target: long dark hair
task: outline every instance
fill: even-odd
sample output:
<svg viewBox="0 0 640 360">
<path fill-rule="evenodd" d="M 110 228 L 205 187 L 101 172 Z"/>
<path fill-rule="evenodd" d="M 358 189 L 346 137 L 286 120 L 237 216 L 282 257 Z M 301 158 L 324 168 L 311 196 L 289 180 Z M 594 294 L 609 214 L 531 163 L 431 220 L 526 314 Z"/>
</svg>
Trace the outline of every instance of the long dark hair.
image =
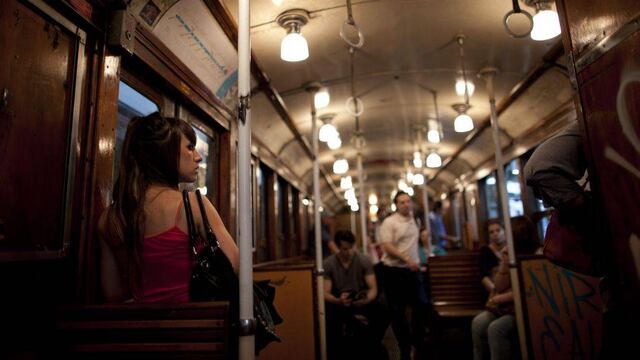
<svg viewBox="0 0 640 360">
<path fill-rule="evenodd" d="M 107 212 L 103 235 L 116 254 L 122 275 L 126 277 L 131 291 L 135 294 L 139 284 L 141 269 L 142 241 L 145 220 L 144 205 L 146 191 L 152 183 L 178 189 L 179 179 L 179 167 L 181 135 L 185 136 L 191 143 L 196 144 L 196 135 L 191 126 L 182 120 L 162 117 L 158 112 L 144 117 L 135 117 L 129 122 L 122 149 L 119 173 L 113 189 L 113 201 Z"/>
</svg>

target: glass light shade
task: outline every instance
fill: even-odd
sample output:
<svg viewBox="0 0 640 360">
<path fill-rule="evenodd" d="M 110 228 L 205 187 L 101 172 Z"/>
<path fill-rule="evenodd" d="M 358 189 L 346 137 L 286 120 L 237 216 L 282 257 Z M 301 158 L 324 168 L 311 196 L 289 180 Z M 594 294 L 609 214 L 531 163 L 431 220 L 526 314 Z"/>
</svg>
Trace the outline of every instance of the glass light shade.
<svg viewBox="0 0 640 360">
<path fill-rule="evenodd" d="M 309 54 L 308 45 L 306 40 L 301 34 L 294 32 L 289 32 L 283 39 L 281 43 L 281 53 L 280 55 L 282 60 L 290 62 L 296 62 L 304 60 L 308 58 Z"/>
<path fill-rule="evenodd" d="M 436 144 L 440 143 L 441 139 L 440 138 L 440 132 L 436 129 L 432 129 L 427 132 L 427 140 L 431 143 Z"/>
<path fill-rule="evenodd" d="M 333 138 L 335 137 L 339 137 L 339 133 L 337 131 L 336 127 L 330 123 L 325 123 L 320 127 L 319 132 L 319 140 L 323 142 L 327 142 Z"/>
<path fill-rule="evenodd" d="M 533 18 L 533 28 L 530 35 L 533 40 L 540 41 L 548 40 L 557 36 L 561 33 L 561 29 L 557 12 L 550 10 L 540 10 Z"/>
<path fill-rule="evenodd" d="M 391 210 L 395 212 L 397 209 L 397 208 L 395 204 L 392 204 L 391 206 Z"/>
<path fill-rule="evenodd" d="M 407 184 L 404 179 L 400 179 L 398 182 L 398 188 L 401 190 L 406 192 L 407 187 L 408 188 Z"/>
<path fill-rule="evenodd" d="M 512 175 L 516 176 L 520 174 L 520 173 L 519 169 L 513 169 L 512 171 Z"/>
<path fill-rule="evenodd" d="M 338 136 L 333 136 L 335 137 L 331 137 L 327 142 L 327 146 L 332 150 L 336 150 L 340 148 L 342 143 L 340 137 Z"/>
<path fill-rule="evenodd" d="M 359 211 L 359 207 L 357 203 L 350 205 L 350 208 L 352 212 L 356 212 Z"/>
<path fill-rule="evenodd" d="M 442 159 L 437 153 L 433 152 L 427 156 L 426 163 L 427 167 L 432 168 L 437 168 L 441 166 L 442 164 Z"/>
<path fill-rule="evenodd" d="M 496 184 L 496 180 L 495 177 L 491 177 L 487 178 L 486 184 L 489 185 L 494 185 Z"/>
<path fill-rule="evenodd" d="M 457 95 L 460 96 L 464 96 L 465 92 L 464 79 L 461 78 L 456 80 L 455 89 Z M 473 82 L 469 80 L 467 80 L 467 86 L 468 96 L 472 96 L 475 90 L 475 86 Z"/>
<path fill-rule="evenodd" d="M 377 205 L 371 205 L 369 209 L 370 214 L 373 215 L 377 214 L 377 213 L 379 209 Z"/>
<path fill-rule="evenodd" d="M 413 181 L 414 174 L 413 173 L 411 170 L 408 170 L 406 176 L 406 177 L 408 183 L 412 183 Z"/>
<path fill-rule="evenodd" d="M 414 194 L 414 189 L 411 187 L 407 187 L 405 190 L 405 191 L 409 196 L 413 196 Z"/>
<path fill-rule="evenodd" d="M 341 177 L 340 185 L 341 189 L 346 190 L 352 188 L 352 180 L 351 176 Z"/>
<path fill-rule="evenodd" d="M 349 165 L 346 159 L 339 159 L 334 162 L 333 167 L 333 172 L 338 175 L 346 173 L 349 169 Z"/>
<path fill-rule="evenodd" d="M 423 185 L 424 183 L 424 176 L 421 174 L 415 174 L 413 178 L 413 184 L 416 185 Z"/>
<path fill-rule="evenodd" d="M 351 199 L 356 200 L 355 190 L 352 188 L 345 190 L 345 199 L 349 200 Z"/>
<path fill-rule="evenodd" d="M 308 206 L 310 203 L 308 199 L 304 198 L 302 199 L 302 203 L 304 206 Z"/>
<path fill-rule="evenodd" d="M 356 204 L 358 204 L 357 200 L 354 198 L 349 198 L 347 201 L 349 206 Z"/>
<path fill-rule="evenodd" d="M 368 200 L 369 204 L 372 205 L 377 205 L 378 199 L 376 194 L 370 194 Z"/>
<path fill-rule="evenodd" d="M 455 118 L 454 123 L 454 130 L 457 132 L 467 132 L 473 130 L 474 126 L 473 121 L 471 117 L 465 113 L 461 113 Z"/>
<path fill-rule="evenodd" d="M 320 109 L 325 108 L 329 105 L 330 101 L 330 95 L 327 89 L 323 88 L 321 89 L 315 93 L 314 98 L 314 104 L 316 109 Z"/>
<path fill-rule="evenodd" d="M 423 162 L 421 158 L 419 157 L 413 159 L 413 166 L 416 168 L 422 168 L 423 164 Z"/>
</svg>

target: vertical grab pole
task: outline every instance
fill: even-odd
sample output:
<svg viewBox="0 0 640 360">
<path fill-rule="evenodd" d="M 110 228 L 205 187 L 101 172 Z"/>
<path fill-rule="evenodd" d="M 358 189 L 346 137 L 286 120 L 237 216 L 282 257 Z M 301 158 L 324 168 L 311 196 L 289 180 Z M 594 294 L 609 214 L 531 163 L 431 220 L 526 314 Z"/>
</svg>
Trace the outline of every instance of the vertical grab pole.
<svg viewBox="0 0 640 360">
<path fill-rule="evenodd" d="M 252 242 L 253 238 L 252 229 L 251 173 L 250 165 L 251 157 L 250 70 L 251 55 L 250 44 L 250 9 L 249 0 L 239 0 L 238 53 L 239 62 L 238 71 L 239 106 L 238 121 L 238 197 L 239 231 L 239 303 L 240 331 L 238 355 L 240 360 L 255 359 L 255 321 L 253 311 L 253 285 Z"/>
<path fill-rule="evenodd" d="M 362 156 L 362 147 L 363 147 L 361 135 L 356 138 L 358 152 L 357 157 L 357 167 L 360 189 L 359 193 L 360 211 L 361 239 L 362 243 L 362 251 L 365 256 L 368 252 L 367 220 L 366 218 L 367 210 L 365 195 L 365 187 L 363 171 Z"/>
<path fill-rule="evenodd" d="M 432 253 L 431 234 L 431 228 L 429 218 L 429 204 L 427 190 L 427 176 L 424 170 L 423 171 L 424 180 L 422 188 L 424 209 L 424 220 L 425 228 L 429 235 L 428 240 L 427 257 Z"/>
<path fill-rule="evenodd" d="M 321 234 L 320 213 L 319 209 L 321 200 L 319 176 L 318 149 L 318 130 L 316 124 L 316 109 L 313 95 L 320 89 L 315 87 L 307 89 L 312 93 L 311 102 L 312 135 L 313 157 L 313 182 L 314 204 L 314 219 L 315 249 L 317 294 L 318 296 L 318 318 L 320 338 L 320 352 L 321 360 L 326 360 L 327 356 L 326 351 L 326 333 L 324 293 L 324 284 L 323 277 L 324 273 L 323 266 L 322 241 Z"/>
<path fill-rule="evenodd" d="M 493 81 L 497 73 L 497 68 L 488 67 L 481 70 L 479 75 L 486 83 L 487 91 L 489 95 L 491 112 L 491 124 L 495 150 L 495 157 L 497 176 L 497 187 L 499 192 L 504 225 L 509 257 L 510 277 L 516 310 L 517 325 L 522 356 L 522 360 L 527 360 L 528 356 L 526 338 L 525 333 L 523 311 L 520 296 L 516 258 L 508 204 L 501 145 L 495 99 L 494 86 Z"/>
</svg>

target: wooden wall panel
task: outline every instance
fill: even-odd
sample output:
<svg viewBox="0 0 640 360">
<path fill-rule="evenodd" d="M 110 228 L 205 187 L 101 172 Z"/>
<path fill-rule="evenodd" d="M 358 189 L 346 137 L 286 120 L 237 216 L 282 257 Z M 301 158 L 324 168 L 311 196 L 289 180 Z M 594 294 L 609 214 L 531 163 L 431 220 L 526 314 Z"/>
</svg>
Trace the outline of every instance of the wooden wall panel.
<svg viewBox="0 0 640 360">
<path fill-rule="evenodd" d="M 569 43 L 565 43 L 565 49 L 570 43 L 570 48 L 576 57 L 578 57 L 602 39 L 613 34 L 631 19 L 640 15 L 640 1 L 634 0 L 596 1 L 590 0 L 557 0 L 559 12 L 564 9 L 566 20 L 570 25 L 567 33 L 566 26 L 563 30 Z"/>
<path fill-rule="evenodd" d="M 70 141 L 71 114 L 73 83 L 75 70 L 76 36 L 54 22 L 47 19 L 29 7 L 16 1 L 2 2 L 0 14 L 0 48 L 5 50 L 0 53 L 0 92 L 7 92 L 7 104 L 0 109 L 0 200 L 0 221 L 4 223 L 5 238 L 0 244 L 0 251 L 54 251 L 62 249 L 63 218 L 65 209 L 64 192 L 66 173 L 67 147 Z"/>
</svg>

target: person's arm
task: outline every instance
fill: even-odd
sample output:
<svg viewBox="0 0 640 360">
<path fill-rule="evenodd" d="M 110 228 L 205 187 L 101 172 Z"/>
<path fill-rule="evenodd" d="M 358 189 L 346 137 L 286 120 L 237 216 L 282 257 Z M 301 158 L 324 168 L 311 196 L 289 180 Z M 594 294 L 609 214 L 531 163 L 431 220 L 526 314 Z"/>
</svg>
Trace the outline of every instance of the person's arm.
<svg viewBox="0 0 640 360">
<path fill-rule="evenodd" d="M 508 255 L 507 247 L 505 246 L 501 253 L 501 261 L 494 279 L 495 287 L 496 292 L 500 293 L 505 291 L 511 287 L 510 274 L 509 270 Z"/>
<path fill-rule="evenodd" d="M 508 303 L 512 303 L 514 301 L 513 294 L 513 293 L 510 289 L 509 291 L 502 293 L 493 295 L 489 300 L 488 302 L 493 304 L 496 305 L 500 305 Z"/>
<path fill-rule="evenodd" d="M 365 277 L 365 282 L 368 288 L 366 298 L 359 300 L 353 302 L 353 305 L 365 305 L 371 303 L 377 296 L 377 284 L 375 274 L 366 274 Z"/>
<path fill-rule="evenodd" d="M 339 252 L 339 249 L 337 245 L 334 240 L 329 240 L 328 243 L 328 247 L 330 251 L 330 254 L 335 254 Z"/>
<path fill-rule="evenodd" d="M 481 281 L 482 284 L 487 291 L 488 292 L 490 292 L 494 290 L 495 289 L 495 285 L 493 281 L 487 276 L 484 276 Z"/>
<path fill-rule="evenodd" d="M 389 242 L 381 243 L 385 252 L 391 256 L 401 260 L 413 271 L 419 271 L 419 266 L 410 256 L 402 254 L 394 245 Z"/>
<path fill-rule="evenodd" d="M 106 218 L 106 210 L 98 221 L 98 229 L 100 252 L 100 270 L 101 290 L 106 302 L 121 302 L 127 300 L 129 296 L 126 284 L 123 282 L 114 252 L 104 239 L 103 237 Z"/>
<path fill-rule="evenodd" d="M 206 196 L 202 196 L 207 217 L 214 233 L 220 244 L 220 247 L 231 263 L 236 273 L 238 272 L 239 260 L 239 250 L 234 240 L 227 230 L 219 214 L 213 205 Z M 206 236 L 204 227 L 197 202 L 198 201 L 194 193 L 190 193 L 192 208 L 196 219 L 199 231 L 201 236 Z"/>
</svg>

